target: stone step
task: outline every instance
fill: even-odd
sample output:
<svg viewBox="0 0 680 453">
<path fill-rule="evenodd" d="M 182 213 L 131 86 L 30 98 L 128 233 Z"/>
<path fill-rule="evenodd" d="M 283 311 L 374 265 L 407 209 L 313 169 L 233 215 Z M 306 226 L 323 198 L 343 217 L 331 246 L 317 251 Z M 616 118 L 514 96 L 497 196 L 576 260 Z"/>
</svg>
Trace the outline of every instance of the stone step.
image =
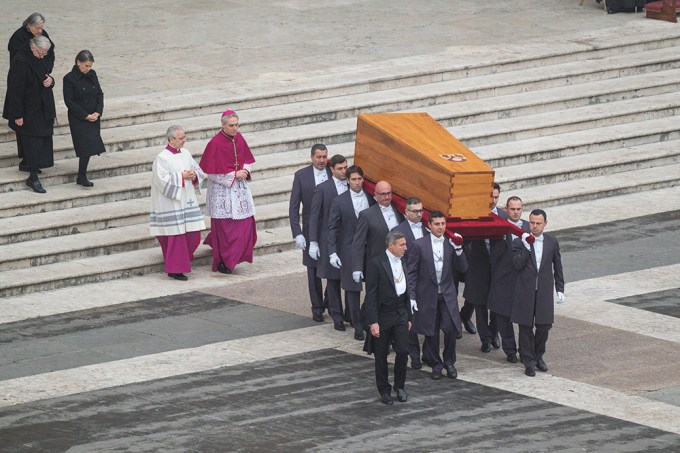
<svg viewBox="0 0 680 453">
<path fill-rule="evenodd" d="M 74 184 L 62 185 L 47 187 L 47 194 L 36 194 L 29 189 L 2 194 L 3 203 L 0 207 L 0 218 L 28 215 L 38 213 L 47 213 L 58 210 L 76 208 L 92 205 L 149 197 L 150 191 L 151 172 L 99 179 L 93 188 L 83 188 Z M 256 205 L 262 205 L 287 200 L 293 178 L 293 174 L 252 181 L 251 187 Z M 100 206 L 96 209 L 105 210 L 105 206 Z"/>
<path fill-rule="evenodd" d="M 603 151 L 619 148 L 627 148 L 647 144 L 680 139 L 680 129 L 673 125 L 678 123 L 673 116 L 637 122 L 632 124 L 628 123 L 604 127 L 520 140 L 504 143 L 473 147 L 474 153 L 494 168 L 536 161 Z"/>
<path fill-rule="evenodd" d="M 622 148 L 680 138 L 680 132 L 676 125 L 677 121 L 664 118 L 637 122 L 632 128 L 630 124 L 625 124 L 522 140 L 503 144 L 474 147 L 476 154 L 494 168 L 521 163 L 617 148 Z M 46 184 L 48 194 L 36 195 L 22 185 L 25 175 L 8 169 L 0 169 L 0 178 L 10 176 L 19 191 L 3 194 L 4 203 L 0 207 L 0 218 L 71 208 L 149 196 L 150 173 L 98 179 L 93 189 L 84 189 L 74 184 L 51 187 Z M 265 194 L 256 188 L 268 174 L 268 169 L 275 168 L 281 161 L 290 165 L 281 165 L 281 169 L 271 172 L 290 178 L 294 170 L 308 164 L 308 153 L 305 149 L 279 155 L 280 159 L 273 155 L 274 161 L 264 160 L 255 166 L 254 193 L 259 197 L 258 202 L 282 201 L 288 197 L 286 193 Z M 119 168 L 135 158 L 133 152 L 129 151 L 93 160 L 93 167 Z M 63 161 L 56 164 L 55 168 L 47 170 L 42 177 L 43 182 L 49 181 L 49 174 L 56 172 L 63 179 L 73 181 L 76 162 Z M 349 157 L 353 155 L 354 143 L 348 142 L 330 147 L 330 154 L 339 153 Z M 60 170 L 61 165 L 71 165 L 70 169 Z M 270 187 L 278 187 L 279 183 L 274 180 Z M 287 192 L 289 183 L 283 182 L 286 187 Z"/>
<path fill-rule="evenodd" d="M 544 161 L 532 162 L 503 167 L 497 167 L 495 181 L 509 189 L 520 189 L 526 187 L 544 186 L 566 181 L 577 180 L 585 180 L 597 176 L 606 176 L 621 172 L 625 172 L 650 168 L 656 168 L 661 172 L 665 171 L 666 166 L 680 162 L 680 140 L 674 140 L 660 143 L 654 143 L 628 148 L 620 148 L 593 153 L 561 157 Z"/>
<path fill-rule="evenodd" d="M 148 208 L 146 217 L 135 223 L 123 226 L 75 233 L 71 231 L 66 235 L 31 240 L 30 247 L 23 243 L 17 242 L 10 243 L 3 246 L 3 254 L 0 258 L 0 271 L 4 271 L 68 261 L 153 247 L 158 245 L 156 239 L 148 234 Z M 288 202 L 282 202 L 258 206 L 256 217 L 258 230 L 270 230 L 289 226 L 288 216 L 282 214 L 288 212 Z M 206 217 L 205 222 L 208 229 L 202 232 L 204 238 L 210 229 L 210 219 Z"/>
<path fill-rule="evenodd" d="M 0 243 L 13 243 L 3 248 L 4 257 L 0 259 L 0 270 L 10 270 L 15 268 L 48 264 L 55 262 L 150 247 L 155 246 L 155 241 L 148 236 L 147 224 L 149 199 L 139 199 L 107 205 L 107 216 L 102 218 L 100 209 L 96 206 L 50 213 L 50 217 L 41 214 L 0 220 Z M 664 171 L 666 166 L 680 162 L 680 140 L 675 140 L 595 153 L 557 158 L 549 161 L 541 161 L 496 168 L 496 179 L 506 191 L 539 186 L 577 179 L 585 180 L 592 177 L 655 167 L 660 171 Z M 258 207 L 258 225 L 262 228 L 272 228 L 286 226 L 288 217 L 288 203 L 283 201 Z M 587 186 L 582 189 L 581 197 L 591 197 Z M 59 237 L 38 240 L 35 235 L 50 235 Z M 32 240 L 30 249 L 18 241 Z M 116 223 L 126 225 L 111 228 Z M 108 228 L 96 230 L 105 224 Z M 403 194 L 409 196 L 419 194 Z M 526 201 L 531 202 L 531 196 Z"/>
<path fill-rule="evenodd" d="M 116 231 L 122 227 L 141 224 L 148 226 L 149 210 L 151 203 L 150 197 L 134 199 L 107 203 L 104 210 L 100 205 L 93 205 L 50 212 L 40 213 L 24 216 L 9 217 L 0 219 L 0 245 L 17 243 L 50 238 L 58 236 L 75 235 L 95 231 Z M 257 206 L 257 213 L 256 220 L 258 228 L 273 228 L 288 225 L 288 201 L 281 201 Z M 205 204 L 205 193 L 197 196 L 203 211 Z M 206 219 L 206 225 L 210 224 Z"/>
<path fill-rule="evenodd" d="M 677 129 L 677 122 L 670 118 L 680 113 L 680 93 L 665 93 L 657 95 L 603 104 L 598 104 L 527 115 L 519 117 L 502 119 L 471 124 L 458 125 L 450 127 L 451 132 L 470 148 L 497 143 L 505 143 L 530 138 L 598 128 L 661 118 L 668 118 L 670 130 Z M 439 117 L 436 111 L 444 106 L 436 106 L 429 108 L 435 118 Z M 439 120 L 443 125 L 450 126 L 446 120 Z"/>
<path fill-rule="evenodd" d="M 606 62 L 611 65 L 604 67 L 601 60 L 565 63 L 551 68 L 555 71 L 547 71 L 543 68 L 532 68 L 516 74 L 494 74 L 467 79 L 441 82 L 354 95 L 260 108 L 247 109 L 241 112 L 244 133 L 354 117 L 359 112 L 369 113 L 419 108 L 434 104 L 450 103 L 493 96 L 498 96 L 609 79 L 614 77 L 637 76 L 637 81 L 644 80 L 639 76 L 658 71 L 666 71 L 680 67 L 680 54 L 672 49 L 661 49 L 634 55 L 631 59 L 616 55 Z M 102 136 L 109 152 L 150 147 L 165 144 L 164 132 L 169 126 L 180 121 L 192 140 L 208 139 L 214 134 L 219 124 L 215 114 L 133 125 L 127 127 L 103 129 Z M 75 157 L 69 134 L 54 136 L 55 159 Z M 0 143 L 0 166 L 15 166 L 17 161 L 15 143 Z"/>
<path fill-rule="evenodd" d="M 4 271 L 0 280 L 0 298 L 40 291 L 45 291 L 88 283 L 98 282 L 154 272 L 163 272 L 163 259 L 160 247 L 153 247 L 144 249 L 91 257 L 70 261 Z M 291 250 L 294 244 L 290 238 L 290 227 L 279 227 L 258 232 L 258 239 L 255 250 L 255 256 Z M 201 266 L 211 263 L 212 257 L 209 246 L 201 245 L 197 250 L 192 266 Z M 169 280 L 167 284 L 176 284 Z"/>
<path fill-rule="evenodd" d="M 559 182 L 546 185 L 540 185 L 515 189 L 504 190 L 503 197 L 516 195 L 526 201 L 525 211 L 537 208 L 556 206 L 561 206 L 629 194 L 641 193 L 647 191 L 680 186 L 680 164 L 675 163 L 662 166 L 628 171 L 602 176 Z M 659 212 L 663 212 L 663 206 L 661 206 Z"/>
<path fill-rule="evenodd" d="M 463 79 L 491 74 L 592 60 L 599 58 L 616 58 L 621 56 L 633 59 L 635 54 L 644 54 L 680 45 L 680 40 L 674 32 L 660 30 L 657 36 L 636 36 L 639 40 L 627 40 L 624 36 L 619 40 L 606 39 L 606 44 L 600 43 L 596 46 L 568 43 L 558 48 L 531 47 L 520 53 L 508 52 L 492 61 L 476 58 L 465 61 L 460 58 L 444 59 L 435 55 L 423 55 L 392 64 L 389 71 L 384 70 L 384 62 L 338 69 L 338 73 L 317 75 L 276 82 L 240 82 L 220 90 L 174 90 L 171 97 L 166 93 L 148 93 L 108 99 L 101 126 L 105 129 L 131 125 L 186 118 L 218 113 L 228 108 L 240 109 L 308 101 L 326 97 L 334 97 L 429 83 L 454 79 Z M 58 107 L 58 124 L 56 134 L 69 134 L 65 109 Z M 13 141 L 13 132 L 3 124 L 0 128 L 0 141 Z M 225 93 L 248 93 L 244 95 L 232 95 L 228 101 L 222 99 Z M 62 107 L 61 94 L 57 92 L 57 106 Z M 172 99 L 172 105 L 168 107 L 168 99 Z"/>
</svg>

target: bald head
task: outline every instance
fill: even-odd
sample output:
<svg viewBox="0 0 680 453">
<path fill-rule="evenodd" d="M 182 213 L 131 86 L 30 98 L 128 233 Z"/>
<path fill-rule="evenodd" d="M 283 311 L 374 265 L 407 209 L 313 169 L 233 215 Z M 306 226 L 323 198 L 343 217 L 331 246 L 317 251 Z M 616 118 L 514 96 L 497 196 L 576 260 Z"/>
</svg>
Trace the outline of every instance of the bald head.
<svg viewBox="0 0 680 453">
<path fill-rule="evenodd" d="M 384 181 L 380 181 L 376 184 L 375 191 L 375 197 L 377 201 L 381 206 L 385 207 L 390 206 L 392 198 L 391 186 L 388 182 Z"/>
</svg>

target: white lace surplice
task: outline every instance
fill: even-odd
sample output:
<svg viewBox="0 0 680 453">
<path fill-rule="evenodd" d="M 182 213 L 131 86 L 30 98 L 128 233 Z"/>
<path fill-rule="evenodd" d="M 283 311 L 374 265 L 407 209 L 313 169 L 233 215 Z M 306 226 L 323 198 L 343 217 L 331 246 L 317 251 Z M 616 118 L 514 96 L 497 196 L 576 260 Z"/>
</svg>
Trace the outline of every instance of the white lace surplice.
<svg viewBox="0 0 680 453">
<path fill-rule="evenodd" d="M 252 194 L 248 186 L 248 182 L 244 180 L 238 180 L 234 181 L 235 176 L 235 172 L 230 172 L 232 173 L 219 175 L 213 174 L 208 174 L 208 186 L 206 204 L 206 213 L 209 217 L 219 219 L 227 218 L 238 220 L 246 219 L 255 215 L 255 208 Z M 248 169 L 248 164 L 244 168 Z"/>
</svg>

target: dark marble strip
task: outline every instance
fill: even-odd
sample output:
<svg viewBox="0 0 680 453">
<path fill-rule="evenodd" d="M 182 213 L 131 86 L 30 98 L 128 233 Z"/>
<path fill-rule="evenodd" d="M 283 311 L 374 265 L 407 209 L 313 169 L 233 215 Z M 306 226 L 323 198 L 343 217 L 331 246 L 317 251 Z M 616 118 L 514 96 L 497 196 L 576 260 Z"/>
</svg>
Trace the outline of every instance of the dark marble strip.
<svg viewBox="0 0 680 453">
<path fill-rule="evenodd" d="M 163 297 L 4 324 L 0 324 L 0 380 L 13 378 L 168 351 L 306 327 L 316 324 L 311 319 L 271 309 L 199 292 L 191 292 Z"/>
<path fill-rule="evenodd" d="M 546 232 L 558 238 L 562 254 L 567 290 L 569 282 L 680 263 L 680 230 L 678 226 L 680 219 L 680 211 L 672 211 L 646 216 L 550 232 L 550 210 L 548 209 L 548 227 Z M 634 206 L 621 206 L 621 209 L 634 209 Z"/>
<path fill-rule="evenodd" d="M 408 402 L 389 407 L 379 403 L 374 383 L 372 359 L 332 350 L 324 350 L 234 367 L 230 367 L 0 409 L 0 436 L 5 450 L 15 452 L 44 451 L 230 452 L 313 451 L 493 451 L 514 452 L 539 451 L 671 451 L 680 444 L 680 436 L 640 425 L 460 380 L 432 381 L 426 372 L 409 370 L 407 380 Z"/>
<path fill-rule="evenodd" d="M 667 290 L 648 293 L 616 299 L 609 300 L 609 302 L 615 303 L 656 313 L 680 318 L 680 288 L 675 288 Z"/>
</svg>

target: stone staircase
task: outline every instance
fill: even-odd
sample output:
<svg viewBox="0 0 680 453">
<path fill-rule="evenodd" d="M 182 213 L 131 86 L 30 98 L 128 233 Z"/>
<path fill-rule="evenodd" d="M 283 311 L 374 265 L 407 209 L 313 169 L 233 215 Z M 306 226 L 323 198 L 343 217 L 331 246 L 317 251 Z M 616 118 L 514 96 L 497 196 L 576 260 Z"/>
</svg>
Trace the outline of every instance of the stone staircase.
<svg viewBox="0 0 680 453">
<path fill-rule="evenodd" d="M 309 147 L 318 141 L 329 145 L 330 155 L 339 153 L 351 158 L 357 113 L 425 110 L 493 167 L 506 195 L 517 194 L 531 207 L 546 207 L 665 187 L 680 186 L 680 33 L 666 30 L 663 34 L 579 49 L 550 49 L 527 56 L 511 55 L 493 62 L 469 65 L 441 62 L 416 70 L 411 66 L 390 68 L 390 77 L 367 69 L 349 74 L 331 74 L 282 86 L 259 87 L 255 96 L 242 95 L 228 101 L 216 92 L 181 93 L 173 98 L 174 108 L 164 110 L 168 97 L 156 96 L 107 100 L 102 133 L 108 152 L 91 160 L 89 175 L 96 185 L 90 190 L 74 185 L 77 165 L 63 111 L 54 135 L 55 165 L 40 176 L 48 194 L 35 194 L 24 187 L 25 173 L 18 173 L 14 136 L 5 125 L 0 130 L 0 296 L 4 297 L 160 271 L 163 267 L 160 249 L 147 231 L 151 162 L 164 145 L 164 132 L 170 124 L 181 124 L 190 136 L 187 146 L 198 160 L 208 140 L 219 128 L 219 112 L 229 107 L 239 111 L 243 132 L 256 157 L 252 187 L 257 207 L 258 255 L 290 249 L 293 245 L 288 223 L 287 202 L 294 171 L 309 163 Z M 196 266 L 209 262 L 209 248 L 198 248 Z"/>
</svg>

